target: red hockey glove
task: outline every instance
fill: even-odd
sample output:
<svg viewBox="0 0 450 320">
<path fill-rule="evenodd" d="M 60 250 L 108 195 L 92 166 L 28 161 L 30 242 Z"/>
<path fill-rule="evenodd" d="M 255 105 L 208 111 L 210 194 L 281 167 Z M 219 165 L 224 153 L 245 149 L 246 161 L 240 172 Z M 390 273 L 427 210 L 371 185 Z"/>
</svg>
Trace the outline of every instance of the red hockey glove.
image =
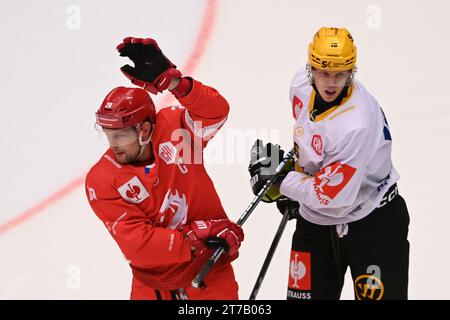
<svg viewBox="0 0 450 320">
<path fill-rule="evenodd" d="M 191 246 L 198 250 L 202 250 L 206 248 L 214 248 L 219 246 L 223 246 L 228 255 L 232 256 L 236 254 L 244 238 L 244 234 L 242 228 L 237 224 L 226 219 L 220 219 L 218 220 L 200 220 L 191 222 L 189 225 L 185 225 L 182 230 L 185 237 L 190 240 Z"/>
<path fill-rule="evenodd" d="M 134 84 L 142 87 L 146 90 L 154 94 L 161 92 L 168 88 L 172 80 L 181 77 L 181 73 L 171 61 L 164 55 L 154 39 L 148 38 L 144 39 L 140 38 L 127 37 L 116 47 L 121 56 L 128 57 L 133 61 L 135 66 L 125 65 L 121 67 L 122 73 Z"/>
</svg>

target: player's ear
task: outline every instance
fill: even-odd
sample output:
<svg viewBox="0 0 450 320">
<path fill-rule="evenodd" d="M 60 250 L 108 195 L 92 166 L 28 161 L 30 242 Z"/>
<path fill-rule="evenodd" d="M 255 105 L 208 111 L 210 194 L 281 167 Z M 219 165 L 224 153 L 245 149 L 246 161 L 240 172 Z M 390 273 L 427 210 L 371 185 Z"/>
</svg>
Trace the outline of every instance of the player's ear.
<svg viewBox="0 0 450 320">
<path fill-rule="evenodd" d="M 144 137 L 147 139 L 151 135 L 154 128 L 154 125 L 149 121 L 144 121 L 142 129 Z"/>
</svg>

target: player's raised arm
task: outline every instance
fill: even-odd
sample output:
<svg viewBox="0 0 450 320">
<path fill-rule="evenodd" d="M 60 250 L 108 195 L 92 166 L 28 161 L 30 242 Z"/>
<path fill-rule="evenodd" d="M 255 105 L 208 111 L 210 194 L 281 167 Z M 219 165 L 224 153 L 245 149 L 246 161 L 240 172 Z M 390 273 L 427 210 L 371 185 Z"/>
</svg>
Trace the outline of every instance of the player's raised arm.
<svg viewBox="0 0 450 320">
<path fill-rule="evenodd" d="M 217 90 L 202 83 L 190 77 L 183 77 L 181 73 L 176 67 L 162 52 L 155 40 L 149 38 L 145 39 L 128 37 L 124 39 L 122 43 L 117 46 L 120 55 L 128 57 L 133 61 L 135 66 L 125 65 L 121 68 L 122 73 L 134 84 L 142 87 L 146 90 L 154 94 L 161 92 L 167 89 L 171 91 L 185 109 L 182 116 L 184 127 L 191 131 L 194 137 L 203 139 L 203 148 L 225 122 L 229 111 L 229 106 L 226 100 Z"/>
</svg>

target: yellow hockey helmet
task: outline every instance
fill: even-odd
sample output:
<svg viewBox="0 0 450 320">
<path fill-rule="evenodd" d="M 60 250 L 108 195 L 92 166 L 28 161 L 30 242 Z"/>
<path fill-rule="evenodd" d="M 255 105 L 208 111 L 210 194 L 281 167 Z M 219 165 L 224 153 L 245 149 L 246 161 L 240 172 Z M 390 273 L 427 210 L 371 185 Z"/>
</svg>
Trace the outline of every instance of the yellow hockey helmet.
<svg viewBox="0 0 450 320">
<path fill-rule="evenodd" d="M 308 54 L 309 58 L 309 63 L 312 67 L 323 70 L 336 71 L 341 71 L 350 70 L 354 68 L 356 64 L 356 48 L 352 37 L 348 30 L 344 28 L 333 28 L 323 27 L 314 35 L 312 43 L 309 46 L 309 50 Z"/>
</svg>

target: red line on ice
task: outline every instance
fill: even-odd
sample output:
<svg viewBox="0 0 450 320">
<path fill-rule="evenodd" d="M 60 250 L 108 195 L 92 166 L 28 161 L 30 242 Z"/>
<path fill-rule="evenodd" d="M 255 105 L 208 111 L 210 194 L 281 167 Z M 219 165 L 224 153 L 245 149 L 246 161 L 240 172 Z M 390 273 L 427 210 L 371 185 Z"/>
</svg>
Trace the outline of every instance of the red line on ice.
<svg viewBox="0 0 450 320">
<path fill-rule="evenodd" d="M 216 16 L 216 10 L 218 6 L 218 0 L 207 0 L 207 2 L 201 25 L 192 51 L 187 60 L 186 64 L 182 69 L 183 74 L 192 74 L 200 61 L 210 37 L 212 28 L 214 24 Z M 0 235 L 1 235 L 42 212 L 42 211 L 68 195 L 73 191 L 84 183 L 85 173 L 70 182 L 50 196 L 44 199 L 32 207 L 27 209 L 10 220 L 0 225 Z M 161 105 L 169 105 L 171 98 L 166 96 L 162 101 Z"/>
</svg>

